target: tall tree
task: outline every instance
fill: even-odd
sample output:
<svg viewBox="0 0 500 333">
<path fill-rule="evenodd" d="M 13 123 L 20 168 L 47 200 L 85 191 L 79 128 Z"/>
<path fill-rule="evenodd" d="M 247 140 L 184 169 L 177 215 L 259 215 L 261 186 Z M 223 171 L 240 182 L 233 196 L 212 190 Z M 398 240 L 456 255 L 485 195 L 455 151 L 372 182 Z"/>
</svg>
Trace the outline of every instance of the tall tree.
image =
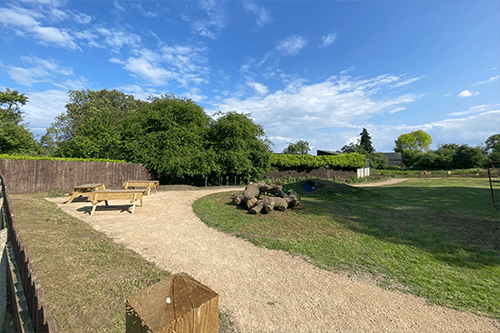
<svg viewBox="0 0 500 333">
<path fill-rule="evenodd" d="M 229 177 L 239 176 L 248 179 L 259 179 L 263 173 L 267 172 L 270 166 L 271 142 L 267 140 L 262 126 L 254 123 L 248 114 L 243 114 L 234 112 L 220 113 L 216 115 L 217 120 L 213 121 L 208 134 L 208 140 L 211 146 L 217 155 L 217 162 L 220 167 L 219 171 L 221 175 Z"/>
<path fill-rule="evenodd" d="M 480 148 L 476 147 L 471 147 L 465 144 L 459 147 L 456 152 L 453 156 L 452 164 L 453 168 L 458 169 L 465 169 L 479 167 L 485 167 L 488 157 L 484 154 Z"/>
<path fill-rule="evenodd" d="M 69 102 L 65 105 L 66 111 L 59 115 L 47 130 L 46 134 L 41 139 L 42 145 L 48 151 L 55 151 L 59 148 L 67 152 L 68 144 L 77 134 L 78 128 L 85 126 L 87 122 L 95 117 L 109 118 L 113 126 L 118 126 L 123 119 L 136 112 L 139 108 L 148 103 L 143 101 L 134 99 L 133 95 L 126 95 L 125 93 L 115 90 L 110 91 L 105 89 L 98 91 L 87 90 L 75 91 L 69 90 Z M 55 154 L 61 154 L 60 150 L 59 152 Z M 62 149 L 63 145 L 66 148 Z"/>
<path fill-rule="evenodd" d="M 283 150 L 282 154 L 298 154 L 307 155 L 308 153 L 311 149 L 308 142 L 304 140 L 298 140 L 295 142 L 289 142 L 287 147 Z"/>
<path fill-rule="evenodd" d="M 27 125 L 23 123 L 23 114 L 20 107 L 23 106 L 28 102 L 28 97 L 16 91 L 11 91 L 8 87 L 5 92 L 0 92 L 0 153 L 5 154 L 38 155 L 40 151 L 40 147 L 34 138 L 33 134 L 26 128 Z"/>
<path fill-rule="evenodd" d="M 425 132 L 421 130 L 417 130 L 410 133 L 402 134 L 398 138 L 395 142 L 396 146 L 394 148 L 394 152 L 402 152 L 406 150 L 415 151 L 419 151 L 423 152 L 427 150 L 432 142 L 431 136 Z"/>
<path fill-rule="evenodd" d="M 368 132 L 364 127 L 361 133 L 360 132 L 361 137 L 360 142 L 359 144 L 361 148 L 369 154 L 370 154 L 374 153 L 374 149 L 372 146 L 371 138 Z"/>
<path fill-rule="evenodd" d="M 19 94 L 17 90 L 12 91 L 7 87 L 5 92 L 0 92 L 0 96 L 1 114 L 0 116 L 3 121 L 8 121 L 16 125 L 20 125 L 23 120 L 23 115 L 20 109 L 20 107 L 25 105 L 28 101 L 28 97 L 26 97 L 24 93 Z"/>
<path fill-rule="evenodd" d="M 125 156 L 124 159 L 143 164 L 154 174 L 158 175 L 165 182 L 176 179 L 191 180 L 195 177 L 208 174 L 212 171 L 214 154 L 205 144 L 205 135 L 210 123 L 210 119 L 204 112 L 202 108 L 190 100 L 170 95 L 165 95 L 157 98 L 152 98 L 150 104 L 144 106 L 137 112 L 126 118 L 119 126 L 123 142 L 122 152 Z"/>
</svg>

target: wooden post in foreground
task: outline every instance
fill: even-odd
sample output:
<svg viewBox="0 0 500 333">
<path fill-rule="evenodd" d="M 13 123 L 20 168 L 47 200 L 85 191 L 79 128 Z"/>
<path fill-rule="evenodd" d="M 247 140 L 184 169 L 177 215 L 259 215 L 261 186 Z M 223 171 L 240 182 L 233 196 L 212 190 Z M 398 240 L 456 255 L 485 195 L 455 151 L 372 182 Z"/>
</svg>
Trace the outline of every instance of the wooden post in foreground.
<svg viewBox="0 0 500 333">
<path fill-rule="evenodd" d="M 218 294 L 184 273 L 173 275 L 154 285 L 143 290 L 130 298 L 126 302 L 126 333 L 144 333 L 149 332 L 160 333 L 217 333 L 219 329 L 218 306 Z"/>
</svg>

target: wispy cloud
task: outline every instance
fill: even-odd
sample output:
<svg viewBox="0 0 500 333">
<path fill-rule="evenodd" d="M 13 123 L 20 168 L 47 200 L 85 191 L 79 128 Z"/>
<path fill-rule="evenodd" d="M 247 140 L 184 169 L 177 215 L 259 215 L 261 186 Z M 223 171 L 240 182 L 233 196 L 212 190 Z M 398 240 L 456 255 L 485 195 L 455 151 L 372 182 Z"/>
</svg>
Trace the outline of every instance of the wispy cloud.
<svg viewBox="0 0 500 333">
<path fill-rule="evenodd" d="M 411 83 L 417 81 L 423 77 L 415 77 L 417 78 L 413 78 L 409 79 L 399 82 L 394 85 L 395 87 L 399 87 L 410 84 Z"/>
<path fill-rule="evenodd" d="M 96 29 L 104 38 L 104 43 L 109 46 L 114 53 L 118 53 L 121 48 L 126 45 L 133 48 L 137 48 L 140 46 L 141 38 L 139 35 L 123 30 L 120 30 L 116 28 L 109 29 L 102 27 Z"/>
<path fill-rule="evenodd" d="M 67 90 L 49 90 L 45 91 L 28 93 L 26 94 L 30 101 L 23 108 L 23 112 L 25 112 L 25 120 L 29 123 L 36 123 L 38 127 L 48 127 L 53 122 L 54 118 L 65 111 L 65 106 L 68 100 L 68 95 Z"/>
<path fill-rule="evenodd" d="M 149 11 L 147 11 L 141 6 L 143 5 L 137 4 L 131 4 L 131 7 L 138 10 L 143 16 L 153 18 L 153 17 L 157 17 L 158 15 L 157 13 Z"/>
<path fill-rule="evenodd" d="M 122 65 L 124 69 L 130 72 L 133 77 L 141 77 L 147 84 L 151 84 L 163 86 L 168 84 L 172 80 L 177 81 L 182 86 L 187 88 L 191 84 L 195 85 L 208 82 L 207 79 L 209 72 L 208 67 L 204 66 L 207 62 L 206 53 L 209 49 L 201 46 L 189 45 L 178 45 L 170 46 L 166 45 L 155 51 L 145 48 L 138 50 L 132 50 L 133 55 L 125 60 L 121 60 L 115 57 L 109 59 L 110 62 Z"/>
<path fill-rule="evenodd" d="M 28 68 L 24 68 L 11 65 L 8 66 L 6 71 L 10 78 L 20 85 L 28 86 L 32 87 L 32 84 L 40 82 L 52 82 L 51 77 L 57 74 L 61 74 L 65 76 L 69 76 L 73 74 L 73 69 L 70 67 L 60 67 L 59 62 L 53 59 L 43 59 L 33 56 L 21 56 L 21 60 L 34 66 Z"/>
<path fill-rule="evenodd" d="M 81 50 L 73 40 L 73 37 L 69 34 L 69 30 L 52 27 L 42 27 L 40 22 L 36 19 L 41 15 L 29 10 L 13 7 L 11 8 L 3 8 L 0 12 L 0 24 L 1 24 L 7 27 L 22 29 L 23 32 L 27 32 L 27 34 L 21 34 L 25 37 L 33 37 L 37 39 L 40 44 L 51 46 L 56 46 L 74 50 Z"/>
<path fill-rule="evenodd" d="M 350 66 L 350 67 L 346 69 L 341 71 L 340 74 L 343 75 L 344 75 L 357 69 L 356 68 L 355 66 Z"/>
<path fill-rule="evenodd" d="M 191 26 L 193 32 L 205 37 L 216 39 L 221 30 L 227 26 L 230 20 L 224 8 L 224 3 L 212 0 L 202 0 L 197 3 L 199 9 L 203 10 L 209 18 L 198 20 L 192 21 Z"/>
<path fill-rule="evenodd" d="M 488 83 L 493 82 L 499 79 L 500 76 L 497 75 L 497 76 L 492 77 L 487 80 L 475 83 L 474 84 L 474 85 L 478 85 Z"/>
<path fill-rule="evenodd" d="M 289 56 L 293 55 L 297 55 L 301 49 L 305 47 L 307 43 L 307 40 L 303 37 L 299 35 L 292 35 L 286 39 L 279 42 L 276 48 L 282 55 L 286 55 Z"/>
<path fill-rule="evenodd" d="M 477 92 L 470 92 L 469 90 L 465 90 L 463 91 L 457 95 L 457 97 L 462 98 L 464 98 L 478 95 L 481 93 Z"/>
<path fill-rule="evenodd" d="M 325 36 L 322 36 L 322 43 L 323 44 L 319 45 L 320 50 L 322 48 L 324 48 L 330 45 L 335 41 L 337 37 L 337 33 L 332 33 Z"/>
<path fill-rule="evenodd" d="M 81 13 L 74 15 L 74 19 L 77 23 L 82 24 L 87 24 L 91 22 L 92 18 L 92 17 L 84 13 Z"/>
<path fill-rule="evenodd" d="M 490 104 L 488 105 L 479 105 L 472 107 L 465 111 L 455 112 L 447 114 L 450 116 L 460 116 L 477 113 L 496 110 L 500 107 L 500 104 Z"/>
<path fill-rule="evenodd" d="M 243 2 L 243 6 L 245 10 L 247 13 L 251 12 L 255 14 L 257 16 L 256 23 L 257 27 L 262 27 L 266 24 L 271 22 L 273 20 L 272 19 L 268 10 L 263 7 L 261 7 L 257 6 L 254 2 L 245 2 L 247 1 Z"/>
</svg>

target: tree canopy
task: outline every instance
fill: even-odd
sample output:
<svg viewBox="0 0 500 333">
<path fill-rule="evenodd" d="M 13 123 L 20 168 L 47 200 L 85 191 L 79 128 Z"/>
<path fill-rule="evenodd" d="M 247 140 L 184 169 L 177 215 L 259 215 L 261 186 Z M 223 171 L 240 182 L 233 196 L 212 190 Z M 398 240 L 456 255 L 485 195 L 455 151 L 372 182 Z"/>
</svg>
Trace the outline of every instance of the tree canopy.
<svg viewBox="0 0 500 333">
<path fill-rule="evenodd" d="M 12 91 L 7 87 L 5 92 L 0 92 L 0 101 L 1 105 L 0 112 L 0 152 L 4 154 L 16 154 L 37 155 L 40 151 L 40 147 L 34 138 L 33 134 L 26 128 L 26 124 L 23 123 L 23 113 L 20 106 L 24 106 L 28 101 L 28 97 L 16 91 Z"/>
<path fill-rule="evenodd" d="M 428 150 L 431 143 L 432 143 L 432 139 L 430 135 L 425 132 L 421 130 L 417 130 L 410 133 L 401 134 L 395 142 L 396 146 L 394 148 L 394 152 L 403 152 L 406 150 L 415 151 L 419 151 L 423 152 Z"/>
<path fill-rule="evenodd" d="M 284 154 L 304 154 L 302 155 L 308 154 L 308 153 L 311 149 L 308 142 L 303 140 L 298 140 L 295 142 L 289 142 L 287 147 L 281 152 Z"/>
</svg>

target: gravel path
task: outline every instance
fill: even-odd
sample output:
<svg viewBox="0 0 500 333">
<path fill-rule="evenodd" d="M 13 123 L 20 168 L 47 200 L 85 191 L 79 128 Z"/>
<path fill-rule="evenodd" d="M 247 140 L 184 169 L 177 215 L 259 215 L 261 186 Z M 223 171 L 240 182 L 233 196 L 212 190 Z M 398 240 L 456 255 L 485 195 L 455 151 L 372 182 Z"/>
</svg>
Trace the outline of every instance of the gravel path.
<svg viewBox="0 0 500 333">
<path fill-rule="evenodd" d="M 209 228 L 196 217 L 191 206 L 196 199 L 221 190 L 209 190 L 159 192 L 144 199 L 144 207 L 136 207 L 134 215 L 119 209 L 107 210 L 101 203 L 93 216 L 89 216 L 90 204 L 82 201 L 62 207 L 65 198 L 51 198 L 63 211 L 78 218 L 163 268 L 174 273 L 184 272 L 211 288 L 219 294 L 219 307 L 231 314 L 241 332 L 397 332 L 500 332 L 500 322 L 468 313 L 452 310 L 444 307 L 427 305 L 424 299 L 386 290 L 361 280 L 319 269 L 300 258 L 281 251 L 269 250 L 257 247 L 246 241 Z M 121 203 L 113 200 L 110 205 Z"/>
</svg>

